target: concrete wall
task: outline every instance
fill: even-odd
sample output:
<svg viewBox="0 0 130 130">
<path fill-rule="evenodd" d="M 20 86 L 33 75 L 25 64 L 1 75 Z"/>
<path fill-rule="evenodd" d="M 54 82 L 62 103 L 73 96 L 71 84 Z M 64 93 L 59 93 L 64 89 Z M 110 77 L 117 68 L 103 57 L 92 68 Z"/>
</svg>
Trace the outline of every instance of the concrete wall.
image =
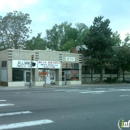
<svg viewBox="0 0 130 130">
<path fill-rule="evenodd" d="M 26 50 L 12 50 L 12 60 L 31 60 L 31 55 L 35 55 L 35 52 L 34 51 Z"/>
<path fill-rule="evenodd" d="M 34 85 L 37 86 L 44 86 L 45 82 L 43 81 L 37 81 L 39 82 L 36 81 Z"/>
<path fill-rule="evenodd" d="M 25 83 L 23 82 L 8 82 L 8 87 L 24 87 L 25 85 Z"/>
<path fill-rule="evenodd" d="M 60 52 L 54 51 L 49 51 L 46 50 L 42 51 L 35 51 L 39 53 L 39 60 L 50 61 L 59 61 L 59 56 Z"/>
<path fill-rule="evenodd" d="M 4 67 L 2 68 L 2 61 L 9 61 L 8 60 L 8 51 L 7 50 L 1 51 L 0 52 L 0 85 L 2 81 L 1 80 L 1 74 L 2 76 L 1 71 L 3 69 L 6 70 L 7 70 L 7 67 Z M 8 62 L 7 62 L 7 66 L 8 66 Z M 7 79 L 8 81 L 8 76 Z M 7 77 L 7 74 L 6 75 Z"/>
<path fill-rule="evenodd" d="M 71 53 L 62 53 L 62 62 L 73 63 L 79 63 L 79 54 Z M 66 61 L 66 57 L 75 57 L 75 61 Z"/>
<path fill-rule="evenodd" d="M 82 84 L 81 81 L 66 81 L 66 85 L 81 85 Z"/>
</svg>

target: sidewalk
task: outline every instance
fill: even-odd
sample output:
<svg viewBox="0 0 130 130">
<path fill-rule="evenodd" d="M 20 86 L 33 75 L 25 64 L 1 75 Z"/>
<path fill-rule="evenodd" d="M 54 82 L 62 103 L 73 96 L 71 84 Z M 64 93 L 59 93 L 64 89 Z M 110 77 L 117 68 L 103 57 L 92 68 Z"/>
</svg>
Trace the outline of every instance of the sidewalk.
<svg viewBox="0 0 130 130">
<path fill-rule="evenodd" d="M 38 86 L 30 86 L 32 87 L 26 86 L 13 87 L 1 86 L 0 85 L 0 90 L 9 90 L 22 89 L 37 88 L 74 88 L 89 87 L 97 87 L 95 86 L 100 87 L 98 86 L 103 87 L 105 87 L 103 86 L 108 87 L 114 87 L 112 86 L 117 87 L 122 87 L 122 85 L 125 86 L 130 86 L 130 83 L 121 83 L 115 84 L 117 83 L 113 84 L 88 84 L 74 85 L 52 85 Z"/>
</svg>

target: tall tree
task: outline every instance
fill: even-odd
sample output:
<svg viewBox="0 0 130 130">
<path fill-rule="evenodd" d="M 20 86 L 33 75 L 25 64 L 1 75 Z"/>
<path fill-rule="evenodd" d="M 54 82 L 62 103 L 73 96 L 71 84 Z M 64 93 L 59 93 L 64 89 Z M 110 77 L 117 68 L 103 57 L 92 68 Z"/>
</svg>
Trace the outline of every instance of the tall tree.
<svg viewBox="0 0 130 130">
<path fill-rule="evenodd" d="M 69 48 L 67 47 L 63 46 L 67 43 L 68 45 L 68 41 L 70 43 L 71 41 L 71 45 L 72 43 L 74 47 L 75 46 L 77 35 L 77 30 L 75 28 L 71 27 L 72 25 L 72 24 L 67 22 L 63 22 L 63 23 L 59 25 L 55 24 L 52 29 L 48 30 L 46 30 L 46 39 L 45 37 L 47 44 L 48 48 L 50 48 L 50 49 L 59 51 L 60 50 L 65 50 Z M 75 42 L 72 42 L 73 41 Z"/>
<path fill-rule="evenodd" d="M 122 41 L 122 46 L 126 47 L 130 47 L 130 34 L 128 33 L 127 33 L 125 38 L 123 42 Z"/>
<path fill-rule="evenodd" d="M 125 46 L 122 46 L 124 47 L 120 47 L 119 50 L 118 48 L 113 58 L 114 59 L 113 62 L 114 66 L 118 69 L 118 76 L 117 76 L 119 79 L 119 75 L 123 74 L 123 82 L 125 79 L 124 72 L 126 71 L 130 71 L 130 48 Z"/>
<path fill-rule="evenodd" d="M 46 48 L 46 43 L 44 39 L 42 38 L 41 37 L 41 33 L 40 33 L 36 36 L 38 37 L 32 37 L 32 39 L 26 41 L 25 44 L 25 48 L 23 49 L 30 50 L 36 50 L 34 49 L 39 50 L 45 50 Z"/>
<path fill-rule="evenodd" d="M 82 40 L 83 42 L 84 37 L 87 33 L 88 32 L 88 28 L 85 24 L 81 23 L 77 23 L 76 26 L 77 27 L 72 27 L 72 23 L 64 22 L 59 25 L 55 24 L 52 28 L 53 29 L 47 30 L 46 31 L 46 39 L 45 37 L 47 44 L 48 48 L 53 49 L 51 50 L 67 51 L 71 51 L 74 47 L 79 45 L 83 45 L 83 44 Z"/>
<path fill-rule="evenodd" d="M 64 49 L 64 45 L 65 43 L 69 44 L 66 42 L 71 41 L 73 41 L 71 40 L 75 41 L 77 36 L 77 34 L 76 29 L 71 27 L 72 25 L 73 24 L 66 22 L 64 22 L 59 25 L 55 24 L 52 28 L 53 29 L 47 30 L 46 31 L 46 39 L 48 48 L 52 49 L 53 50 L 64 50 L 67 48 L 65 47 Z"/>
<path fill-rule="evenodd" d="M 21 12 L 15 11 L 14 12 L 10 12 L 5 16 L 4 17 L 0 16 L 0 47 L 1 51 L 3 49 L 12 48 L 16 49 L 20 48 L 24 48 L 24 44 L 27 39 L 29 38 L 29 34 L 27 34 L 31 32 L 31 30 L 29 26 L 31 24 L 31 20 L 30 19 L 29 14 L 25 14 Z"/>
<path fill-rule="evenodd" d="M 84 46 L 83 40 L 88 33 L 89 32 L 89 28 L 83 23 L 76 23 L 76 27 L 78 35 L 77 33 L 77 45 L 81 46 L 81 48 L 83 44 Z"/>
<path fill-rule="evenodd" d="M 63 49 L 61 50 L 66 51 L 70 51 L 71 52 L 73 47 L 75 46 L 75 41 L 74 40 L 70 40 L 68 41 L 63 45 Z"/>
<path fill-rule="evenodd" d="M 114 44 L 114 46 L 121 46 L 121 42 L 120 33 L 119 35 L 117 31 L 112 33 L 112 37 Z"/>
<path fill-rule="evenodd" d="M 90 27 L 89 32 L 86 36 L 86 38 L 84 40 L 84 44 L 85 44 L 87 48 L 86 53 L 86 57 L 90 58 L 89 59 L 86 63 L 88 66 L 95 67 L 98 69 L 100 69 L 100 81 L 104 80 L 103 79 L 103 68 L 104 68 L 106 63 L 110 61 L 109 60 L 112 56 L 112 47 L 114 44 L 114 43 L 111 36 L 112 34 L 112 32 L 110 28 L 109 27 L 110 21 L 109 19 L 103 20 L 103 17 L 101 16 L 97 17 L 95 17 L 93 23 L 94 24 Z"/>
</svg>

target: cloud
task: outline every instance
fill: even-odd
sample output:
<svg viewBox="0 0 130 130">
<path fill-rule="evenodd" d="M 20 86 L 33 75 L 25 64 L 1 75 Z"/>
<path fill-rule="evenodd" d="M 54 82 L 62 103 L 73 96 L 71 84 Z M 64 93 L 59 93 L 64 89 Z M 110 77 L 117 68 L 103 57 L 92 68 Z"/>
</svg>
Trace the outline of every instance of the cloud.
<svg viewBox="0 0 130 130">
<path fill-rule="evenodd" d="M 36 35 L 38 31 L 39 32 L 44 32 L 47 30 L 45 29 L 50 29 L 56 24 L 60 24 L 65 21 L 73 23 L 74 26 L 76 22 L 77 23 L 83 23 L 87 25 L 89 28 L 93 23 L 94 17 L 100 16 L 104 16 L 104 19 L 108 19 L 111 21 L 110 26 L 113 32 L 117 31 L 121 34 L 121 38 L 123 39 L 126 33 L 130 33 L 130 29 L 129 25 L 130 17 L 129 18 L 130 10 L 129 6 L 130 4 L 130 0 L 121 1 L 117 0 L 110 0 L 108 1 L 100 0 L 53 0 L 1 0 L 0 7 L 0 12 L 3 16 L 8 12 L 16 10 L 19 11 L 19 10 L 23 12 L 23 13 L 27 13 L 30 14 L 30 19 L 31 17 L 32 22 L 31 26 L 35 33 L 33 34 Z"/>
<path fill-rule="evenodd" d="M 129 33 L 130 35 L 129 29 L 124 30 L 120 31 L 119 30 L 120 37 L 123 42 L 126 37 L 126 33 L 127 35 Z"/>
<path fill-rule="evenodd" d="M 41 1 L 41 4 L 38 6 L 40 10 L 35 17 L 35 20 L 33 21 L 35 26 L 37 25 L 36 29 L 33 30 L 42 30 L 42 32 L 45 32 L 46 29 L 50 29 L 55 24 L 60 24 L 65 21 L 67 21 L 73 23 L 73 25 L 76 23 L 80 22 L 81 23 L 85 23 L 88 27 L 92 25 L 93 23 L 94 17 L 100 16 L 104 16 L 104 20 L 107 19 L 108 19 L 111 21 L 110 26 L 113 32 L 118 31 L 118 33 L 120 33 L 122 41 L 124 38 L 126 33 L 130 32 L 130 28 L 129 28 L 128 24 L 130 20 L 129 16 L 130 10 L 128 6 L 129 6 L 130 2 L 129 0 L 124 1 L 114 0 L 105 1 L 103 0 L 95 0 L 94 2 L 91 0 L 54 0 L 56 1 L 49 0 L 45 1 Z M 39 28 L 37 27 L 40 26 Z M 38 24 L 39 22 L 39 26 Z"/>
<path fill-rule="evenodd" d="M 18 10 L 26 7 L 33 4 L 38 2 L 40 0 L 4 0 L 0 2 L 0 12 L 4 12 Z"/>
<path fill-rule="evenodd" d="M 89 25 L 91 24 L 94 18 L 94 16 L 96 16 L 101 9 L 101 5 L 99 3 L 87 2 L 83 0 L 67 0 L 63 1 L 59 0 L 54 1 L 56 2 L 51 2 L 51 5 L 49 1 L 44 4 L 42 4 L 43 10 L 43 11 L 39 13 L 39 20 L 43 22 L 47 22 L 46 21 L 50 22 L 54 24 L 56 23 L 59 24 L 65 21 L 71 22 L 75 24 L 75 23 L 80 22 L 84 22 Z"/>
</svg>

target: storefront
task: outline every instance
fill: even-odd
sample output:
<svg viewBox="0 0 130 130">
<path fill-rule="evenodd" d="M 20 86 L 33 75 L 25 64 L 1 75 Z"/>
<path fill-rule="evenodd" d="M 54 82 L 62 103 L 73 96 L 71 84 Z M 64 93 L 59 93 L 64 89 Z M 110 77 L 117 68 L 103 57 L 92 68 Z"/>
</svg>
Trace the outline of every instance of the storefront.
<svg viewBox="0 0 130 130">
<path fill-rule="evenodd" d="M 31 61 L 27 60 L 12 60 L 12 81 L 17 82 L 24 82 L 25 86 L 26 86 L 30 84 L 31 74 L 31 70 L 32 72 L 32 79 L 34 77 L 35 73 L 34 74 L 34 69 L 37 68 L 37 61 L 33 61 L 35 64 L 35 66 L 31 66 Z"/>
<path fill-rule="evenodd" d="M 80 81 L 79 74 L 80 76 L 79 72 L 80 74 L 79 69 L 79 64 L 77 63 L 62 63 L 62 84 L 64 85 L 77 84 L 75 83 L 80 84 Z"/>
<path fill-rule="evenodd" d="M 80 85 L 81 83 L 81 69 L 82 65 L 80 61 L 80 57 L 82 57 L 78 54 L 69 53 L 56 51 L 38 50 L 31 51 L 29 50 L 18 50 L 10 49 L 8 50 L 0 51 L 0 58 L 1 56 L 0 62 L 1 66 L 0 67 L 0 83 L 5 84 L 10 87 L 11 86 L 28 86 L 31 82 L 31 85 L 36 86 L 43 86 L 44 84 L 61 85 Z M 34 60 L 31 61 L 32 54 L 34 56 Z"/>
<path fill-rule="evenodd" d="M 56 70 L 61 69 L 61 65 L 60 61 L 38 61 L 38 65 L 39 75 L 39 81 L 45 81 L 46 84 L 56 84 Z"/>
</svg>

